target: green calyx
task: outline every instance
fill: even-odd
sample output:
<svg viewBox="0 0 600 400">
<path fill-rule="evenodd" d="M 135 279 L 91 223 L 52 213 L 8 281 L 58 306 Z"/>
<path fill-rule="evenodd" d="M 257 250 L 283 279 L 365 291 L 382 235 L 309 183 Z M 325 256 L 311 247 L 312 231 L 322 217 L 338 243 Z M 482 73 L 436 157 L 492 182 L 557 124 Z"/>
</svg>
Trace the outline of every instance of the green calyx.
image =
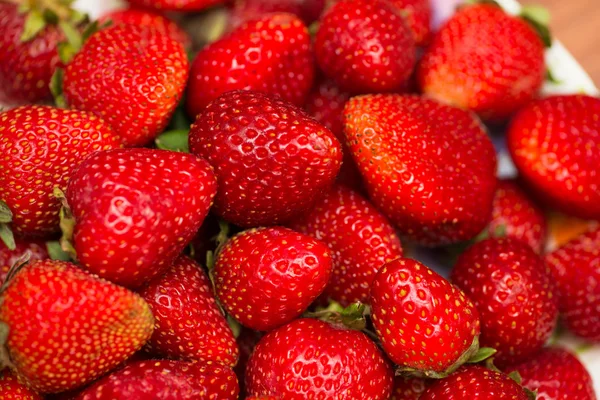
<svg viewBox="0 0 600 400">
<path fill-rule="evenodd" d="M 5 323 L 0 321 L 0 372 L 5 368 L 12 368 L 13 366 L 10 357 L 7 345 L 9 332 L 9 326 Z"/>
<path fill-rule="evenodd" d="M 189 153 L 189 146 L 188 142 L 189 130 L 182 129 L 178 130 L 171 130 L 163 133 L 155 139 L 155 144 L 158 149 L 168 150 L 172 151 Z"/>
<path fill-rule="evenodd" d="M 53 193 L 56 198 L 61 202 L 60 217 L 60 226 L 62 233 L 62 235 L 59 241 L 60 249 L 69 256 L 72 260 L 76 260 L 76 252 L 72 242 L 74 229 L 76 222 L 64 194 L 61 189 L 55 187 Z M 57 252 L 55 252 L 54 256 L 57 256 Z"/>
<path fill-rule="evenodd" d="M 552 46 L 552 37 L 549 29 L 550 17 L 549 11 L 544 7 L 537 5 L 527 5 L 522 7 L 520 15 L 537 33 L 546 47 L 548 48 Z"/>
<path fill-rule="evenodd" d="M 47 25 L 57 25 L 63 32 L 68 41 L 80 41 L 81 37 L 78 32 L 78 27 L 88 21 L 87 15 L 75 10 L 73 7 L 74 0 L 30 0 L 20 1 L 12 0 L 19 5 L 19 13 L 26 14 L 26 18 L 23 31 L 21 35 L 21 41 L 26 42 L 34 39 Z"/>
<path fill-rule="evenodd" d="M 359 330 L 364 331 L 366 327 L 366 316 L 369 312 L 367 305 L 359 302 L 354 303 L 345 308 L 339 303 L 331 300 L 328 307 L 312 312 L 306 312 L 303 316 L 307 318 L 313 318 L 320 319 L 327 322 L 354 330 Z M 368 334 L 370 332 L 364 332 Z"/>
<path fill-rule="evenodd" d="M 16 246 L 13 234 L 9 226 L 12 221 L 13 215 L 8 205 L 4 202 L 0 200 L 0 240 L 7 246 L 9 250 L 15 250 Z"/>
</svg>

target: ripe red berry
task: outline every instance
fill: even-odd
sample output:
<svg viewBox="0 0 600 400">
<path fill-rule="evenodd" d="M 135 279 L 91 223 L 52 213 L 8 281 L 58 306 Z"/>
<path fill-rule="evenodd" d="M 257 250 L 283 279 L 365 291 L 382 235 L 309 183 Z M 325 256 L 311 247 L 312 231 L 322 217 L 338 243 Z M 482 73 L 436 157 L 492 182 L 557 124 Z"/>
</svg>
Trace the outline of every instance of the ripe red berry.
<svg viewBox="0 0 600 400">
<path fill-rule="evenodd" d="M 0 286 L 2 285 L 11 267 L 24 256 L 28 255 L 29 262 L 32 262 L 49 258 L 49 257 L 45 241 L 35 240 L 27 240 L 15 238 L 16 249 L 11 250 L 0 241 Z"/>
<path fill-rule="evenodd" d="M 44 398 L 24 385 L 7 369 L 6 369 L 0 373 L 0 398 L 4 400 L 41 400 Z"/>
</svg>

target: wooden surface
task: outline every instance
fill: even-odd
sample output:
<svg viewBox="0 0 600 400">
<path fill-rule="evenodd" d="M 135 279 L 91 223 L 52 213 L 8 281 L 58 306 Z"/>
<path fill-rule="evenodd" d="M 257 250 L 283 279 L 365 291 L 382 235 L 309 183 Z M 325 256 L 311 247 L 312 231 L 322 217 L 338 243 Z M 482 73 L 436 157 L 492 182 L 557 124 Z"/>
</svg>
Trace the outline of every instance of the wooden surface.
<svg viewBox="0 0 600 400">
<path fill-rule="evenodd" d="M 554 36 L 562 42 L 589 74 L 596 85 L 600 87 L 600 0 L 522 0 L 522 4 L 541 4 L 550 10 L 552 17 L 550 25 Z"/>
</svg>

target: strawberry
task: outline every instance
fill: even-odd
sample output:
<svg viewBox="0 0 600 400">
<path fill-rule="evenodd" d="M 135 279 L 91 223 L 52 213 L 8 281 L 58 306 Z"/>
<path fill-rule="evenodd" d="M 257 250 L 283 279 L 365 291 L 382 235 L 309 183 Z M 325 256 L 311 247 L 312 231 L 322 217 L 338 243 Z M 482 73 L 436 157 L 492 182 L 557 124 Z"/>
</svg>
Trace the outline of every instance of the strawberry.
<svg viewBox="0 0 600 400">
<path fill-rule="evenodd" d="M 153 335 L 148 344 L 149 350 L 166 358 L 196 360 L 206 363 L 216 363 L 232 367 L 236 364 L 238 356 L 238 348 L 234 337 L 214 298 L 210 281 L 200 266 L 187 257 L 183 256 L 176 260 L 164 275 L 155 278 L 138 292 L 149 305 L 155 317 L 155 327 Z"/>
<path fill-rule="evenodd" d="M 27 254 L 30 262 L 47 259 L 49 257 L 45 242 L 38 240 L 32 240 L 16 239 L 15 242 L 16 245 L 14 250 L 11 250 L 0 242 L 0 286 L 2 285 L 11 267 Z"/>
<path fill-rule="evenodd" d="M 399 258 L 383 266 L 376 275 L 371 287 L 371 314 L 375 330 L 387 355 L 403 369 L 415 370 L 427 376 L 438 377 L 451 372 L 477 352 L 480 323 L 476 308 L 463 292 L 424 265 L 412 259 Z"/>
<path fill-rule="evenodd" d="M 245 400 L 280 400 L 280 398 L 279 397 L 271 396 L 249 396 L 251 397 L 246 397 Z"/>
<path fill-rule="evenodd" d="M 329 281 L 332 265 L 329 249 L 322 243 L 308 236 L 297 233 L 287 228 L 273 227 L 248 230 L 237 235 L 227 242 L 218 255 L 214 269 L 214 277 L 216 293 L 225 310 L 244 326 L 261 331 L 268 331 L 299 317 L 322 292 Z"/>
<path fill-rule="evenodd" d="M 417 70 L 417 78 L 421 89 L 426 95 L 455 106 L 474 111 L 483 118 L 495 122 L 501 122 L 534 98 L 541 87 L 545 77 L 544 44 L 532 26 L 520 18 L 505 13 L 501 8 L 494 5 L 481 4 L 461 8 L 440 30 L 434 37 L 432 43 L 425 52 Z"/>
<path fill-rule="evenodd" d="M 97 151 L 121 147 L 112 129 L 103 120 L 88 112 L 66 110 L 45 106 L 28 105 L 0 113 L 0 154 L 4 154 L 0 161 L 0 199 L 6 203 L 13 212 L 12 229 L 19 235 L 49 236 L 59 231 L 59 217 L 60 203 L 53 195 L 53 188 L 65 189 L 67 182 L 75 169 L 85 157 Z"/>
<path fill-rule="evenodd" d="M 355 302 L 367 303 L 369 299 L 369 290 L 376 273 L 384 264 L 402 256 L 401 243 L 389 221 L 372 205 L 357 193 L 338 184 L 331 192 L 325 195 L 310 212 L 294 221 L 290 226 L 297 231 L 310 235 L 326 244 L 330 249 L 333 262 L 333 271 L 324 295 L 346 306 Z"/>
<path fill-rule="evenodd" d="M 486 231 L 490 237 L 498 236 L 498 231 L 501 230 L 504 236 L 520 240 L 530 245 L 531 248 L 538 253 L 542 253 L 544 249 L 547 229 L 544 212 L 534 203 L 527 196 L 519 187 L 514 180 L 499 180 L 493 203 L 492 219 L 487 228 Z"/>
<path fill-rule="evenodd" d="M 422 244 L 431 246 L 444 245 L 470 239 L 482 231 L 490 219 L 496 182 L 496 159 L 494 147 L 480 122 L 468 112 L 415 96 L 387 95 L 369 95 L 352 98 L 345 107 L 345 131 L 347 142 L 366 184 L 371 200 L 400 230 L 402 234 Z"/>
<path fill-rule="evenodd" d="M 310 25 L 318 19 L 326 5 L 327 0 L 236 0 L 231 11 L 230 22 L 234 27 L 240 26 L 243 22 L 261 18 L 264 14 L 271 13 L 288 13 L 293 14 L 301 18 L 306 25 Z"/>
<path fill-rule="evenodd" d="M 237 91 L 225 94 L 211 104 L 199 115 L 191 129 L 189 141 L 191 152 L 204 158 L 214 167 L 219 184 L 214 210 L 216 214 L 231 223 L 244 227 L 271 225 L 282 223 L 309 209 L 321 194 L 331 186 L 339 170 L 342 156 L 339 143 L 331 132 L 294 106 L 283 101 L 250 91 Z"/>
<path fill-rule="evenodd" d="M 516 382 L 507 375 L 481 366 L 472 366 L 461 369 L 447 378 L 435 382 L 419 399 L 422 400 L 463 400 L 467 399 L 488 400 L 497 400 L 502 399 L 509 400 L 530 400 L 532 397 Z"/>
<path fill-rule="evenodd" d="M 134 6 L 153 9 L 160 11 L 197 12 L 226 2 L 226 0 L 127 0 L 128 3 Z"/>
<path fill-rule="evenodd" d="M 344 329 L 316 319 L 299 319 L 269 333 L 261 339 L 250 359 L 246 375 L 246 383 L 250 394 L 256 396 L 262 395 L 277 396 L 287 400 L 321 399 L 387 400 L 391 395 L 393 373 L 390 366 L 374 343 L 362 332 Z"/>
<path fill-rule="evenodd" d="M 513 160 L 522 178 L 542 199 L 565 213 L 584 218 L 593 219 L 600 219 L 600 176 L 597 172 L 597 166 L 600 155 L 600 125 L 597 120 L 600 112 L 600 99 L 582 95 L 568 95 L 551 97 L 533 102 L 521 110 L 512 121 L 507 137 L 508 147 Z"/>
<path fill-rule="evenodd" d="M 452 272 L 451 279 L 475 303 L 481 319 L 481 345 L 496 349 L 495 360 L 504 365 L 526 359 L 542 348 L 554 330 L 558 313 L 557 300 L 551 274 L 540 257 L 525 243 L 516 239 L 506 238 L 504 239 L 489 239 L 475 244 L 460 256 Z"/>
<path fill-rule="evenodd" d="M 431 38 L 431 30 L 432 8 L 430 0 L 388 0 L 394 5 L 399 8 L 414 36 L 416 44 L 420 46 L 426 46 L 429 42 Z"/>
<path fill-rule="evenodd" d="M 80 270 L 69 262 L 45 260 L 28 265 L 16 273 L 3 293 L 0 308 L 0 319 L 8 329 L 7 346 L 11 362 L 19 378 L 31 388 L 42 393 L 56 393 L 80 387 L 111 370 L 136 352 L 151 337 L 154 321 L 148 305 L 136 294 Z"/>
<path fill-rule="evenodd" d="M 424 379 L 407 377 L 403 376 L 396 376 L 394 379 L 394 386 L 392 395 L 390 400 L 418 400 L 428 387 L 429 381 L 424 380 Z"/>
<path fill-rule="evenodd" d="M 187 79 L 189 66 L 186 53 L 183 45 L 161 32 L 136 25 L 120 24 L 100 31 L 91 36 L 80 51 L 67 66 L 64 72 L 63 92 L 66 103 L 73 108 L 94 112 L 111 124 L 126 146 L 132 147 L 145 145 L 152 141 L 167 125 L 182 95 Z"/>
<path fill-rule="evenodd" d="M 354 93 L 393 92 L 402 88 L 412 73 L 416 60 L 416 53 L 413 35 L 401 14 L 400 10 L 384 0 L 341 0 L 333 5 L 322 17 L 315 39 L 315 56 L 320 67 L 327 76 L 332 79 L 343 89 Z"/>
<path fill-rule="evenodd" d="M 191 47 L 191 39 L 189 35 L 173 21 L 159 13 L 148 9 L 127 8 L 123 9 L 115 10 L 103 15 L 99 20 L 100 24 L 110 21 L 114 24 L 130 24 L 154 29 L 168 36 L 172 39 L 179 42 L 186 48 Z"/>
<path fill-rule="evenodd" d="M 18 381 L 16 377 L 8 370 L 5 370 L 0 373 L 0 398 L 7 400 L 43 400 L 42 396 L 41 396 Z"/>
<path fill-rule="evenodd" d="M 600 341 L 600 227 L 579 236 L 546 256 L 545 261 L 550 268 L 557 286 L 559 298 L 559 308 L 566 327 L 575 334 L 590 341 Z"/>
<path fill-rule="evenodd" d="M 230 368 L 222 365 L 193 363 L 184 361 L 162 360 L 150 360 L 129 363 L 122 369 L 106 376 L 76 396 L 74 400 L 122 400 L 145 399 L 176 400 L 194 400 L 198 399 L 215 400 L 238 400 L 238 386 L 236 376 Z"/>
<path fill-rule="evenodd" d="M 205 161 L 188 154 L 148 149 L 121 149 L 97 153 L 87 158 L 74 173 L 69 182 L 66 196 L 76 222 L 74 229 L 73 244 L 79 260 L 83 267 L 109 280 L 128 287 L 137 287 L 166 270 L 193 237 L 207 214 L 216 190 L 215 178 L 211 168 Z"/>
<path fill-rule="evenodd" d="M 224 37 L 200 51 L 193 61 L 187 95 L 186 107 L 189 114 L 194 117 L 201 113 L 209 103 L 227 92 L 237 90 L 251 90 L 279 96 L 283 99 L 299 106 L 303 105 L 312 86 L 314 77 L 314 65 L 310 45 L 310 38 L 307 28 L 300 19 L 290 14 L 275 13 L 247 22 Z"/>
<path fill-rule="evenodd" d="M 522 385 L 532 391 L 537 392 L 537 400 L 558 400 L 563 399 L 596 400 L 592 379 L 585 367 L 576 357 L 565 349 L 557 348 L 548 348 L 542 350 L 534 356 L 522 363 L 509 367 L 506 371 L 517 371 L 522 378 Z"/>
</svg>

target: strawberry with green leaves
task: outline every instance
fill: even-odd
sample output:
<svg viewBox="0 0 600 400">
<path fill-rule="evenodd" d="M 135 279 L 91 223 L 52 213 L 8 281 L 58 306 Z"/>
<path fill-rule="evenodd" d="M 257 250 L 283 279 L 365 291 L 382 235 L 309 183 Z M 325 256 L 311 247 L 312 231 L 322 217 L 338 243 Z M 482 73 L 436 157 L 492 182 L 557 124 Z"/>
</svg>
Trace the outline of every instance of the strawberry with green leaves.
<svg viewBox="0 0 600 400">
<path fill-rule="evenodd" d="M 350 99 L 345 108 L 345 133 L 348 145 L 363 177 L 371 200 L 399 229 L 401 234 L 419 243 L 430 246 L 445 245 L 471 239 L 481 232 L 490 221 L 496 182 L 496 157 L 493 145 L 482 125 L 471 113 L 421 97 L 397 95 L 365 95 Z"/>
<path fill-rule="evenodd" d="M 135 288 L 165 271 L 193 238 L 208 212 L 216 191 L 216 181 L 212 169 L 206 161 L 189 154 L 150 149 L 119 149 L 96 153 L 86 159 L 76 170 L 69 181 L 66 197 L 73 219 L 66 219 L 65 223 L 75 223 L 72 238 L 74 249 L 82 267 L 120 285 Z M 69 229 L 65 229 L 65 240 L 69 235 Z"/>
<path fill-rule="evenodd" d="M 139 350 L 152 334 L 154 320 L 149 307 L 141 297 L 123 288 L 84 272 L 71 263 L 47 260 L 36 262 L 14 272 L 2 294 L 0 313 L 10 363 L 19 379 L 29 387 L 41 393 L 56 393 L 81 387 L 99 377 L 117 366 Z"/>
<path fill-rule="evenodd" d="M 49 258 L 47 247 L 45 242 L 40 240 L 26 240 L 17 238 L 15 241 L 15 247 L 13 251 L 0 241 L 0 287 L 4 282 L 7 275 L 12 266 L 25 257 L 31 262 L 42 260 Z"/>
<path fill-rule="evenodd" d="M 13 373 L 6 369 L 0 373 L 0 398 L 7 400 L 41 400 L 44 398 L 20 382 L 18 380 Z"/>
<path fill-rule="evenodd" d="M 238 356 L 238 348 L 234 337 L 215 300 L 210 280 L 200 266 L 186 256 L 180 256 L 167 270 L 163 275 L 154 278 L 138 292 L 149 305 L 155 317 L 155 329 L 147 347 L 150 352 L 171 359 L 195 360 L 205 363 L 216 363 L 232 367 L 236 364 Z"/>
<path fill-rule="evenodd" d="M 333 263 L 333 272 L 323 295 L 346 306 L 355 302 L 368 303 L 370 287 L 377 272 L 384 264 L 402 256 L 402 247 L 393 227 L 386 218 L 371 204 L 357 193 L 340 185 L 336 186 L 320 200 L 311 211 L 294 221 L 290 226 L 297 231 L 311 236 L 321 241 L 329 247 Z"/>
</svg>

